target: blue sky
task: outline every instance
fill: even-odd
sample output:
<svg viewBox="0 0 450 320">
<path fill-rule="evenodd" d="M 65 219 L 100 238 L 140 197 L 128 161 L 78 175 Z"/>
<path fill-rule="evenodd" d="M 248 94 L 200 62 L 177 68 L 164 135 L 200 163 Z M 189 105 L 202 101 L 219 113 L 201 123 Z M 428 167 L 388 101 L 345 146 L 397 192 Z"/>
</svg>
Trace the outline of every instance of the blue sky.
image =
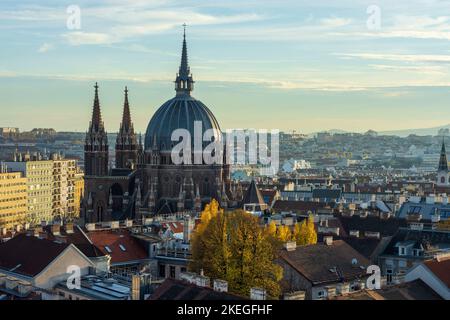
<svg viewBox="0 0 450 320">
<path fill-rule="evenodd" d="M 24 130 L 36 127 L 53 127 L 59 130 L 86 130 L 90 116 L 95 81 L 99 82 L 103 117 L 108 131 L 117 131 L 121 115 L 124 85 L 128 85 L 133 118 L 136 130 L 144 132 L 150 118 L 159 106 L 174 95 L 173 83 L 180 59 L 183 22 L 188 24 L 187 31 L 189 60 L 196 84 L 194 95 L 212 109 L 223 128 L 257 128 L 295 130 L 304 133 L 336 128 L 353 131 L 380 130 L 432 127 L 450 123 L 450 1 L 429 0 L 391 1 L 342 0 L 338 1 L 243 0 L 211 1 L 134 0 L 72 1 L 50 0 L 30 1 L 2 0 L 0 4 L 0 126 L 17 126 Z M 67 29 L 67 7 L 76 4 L 81 10 L 81 30 Z M 367 28 L 368 7 L 374 4 L 380 9 L 380 29 Z"/>
</svg>

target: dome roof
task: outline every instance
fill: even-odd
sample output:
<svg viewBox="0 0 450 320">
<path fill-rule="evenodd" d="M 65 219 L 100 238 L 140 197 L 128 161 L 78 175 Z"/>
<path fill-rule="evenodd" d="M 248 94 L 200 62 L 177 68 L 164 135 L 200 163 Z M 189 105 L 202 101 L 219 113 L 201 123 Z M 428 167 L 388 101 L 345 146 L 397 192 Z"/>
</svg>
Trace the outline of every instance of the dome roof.
<svg viewBox="0 0 450 320">
<path fill-rule="evenodd" d="M 151 149 L 155 141 L 160 151 L 171 150 L 173 145 L 178 143 L 171 140 L 171 136 L 174 130 L 179 129 L 187 129 L 190 133 L 193 142 L 194 136 L 194 121 L 202 121 L 202 134 L 209 129 L 216 129 L 220 131 L 220 126 L 213 114 L 206 105 L 187 94 L 182 94 L 175 97 L 164 103 L 156 112 L 153 116 L 148 125 L 145 137 L 145 149 Z"/>
<path fill-rule="evenodd" d="M 151 149 L 154 145 L 161 151 L 168 151 L 179 142 L 171 140 L 171 136 L 174 130 L 179 129 L 186 129 L 190 132 L 192 144 L 194 137 L 194 121 L 202 121 L 202 134 L 209 129 L 216 129 L 220 131 L 219 124 L 211 111 L 201 101 L 197 100 L 190 95 L 194 87 L 194 83 L 188 62 L 186 35 L 184 31 L 181 61 L 179 71 L 176 76 L 175 84 L 176 96 L 162 105 L 153 116 L 148 125 L 145 137 L 145 150 Z M 221 135 L 215 136 L 216 140 L 221 138 Z M 210 142 L 204 142 L 204 146 Z"/>
</svg>

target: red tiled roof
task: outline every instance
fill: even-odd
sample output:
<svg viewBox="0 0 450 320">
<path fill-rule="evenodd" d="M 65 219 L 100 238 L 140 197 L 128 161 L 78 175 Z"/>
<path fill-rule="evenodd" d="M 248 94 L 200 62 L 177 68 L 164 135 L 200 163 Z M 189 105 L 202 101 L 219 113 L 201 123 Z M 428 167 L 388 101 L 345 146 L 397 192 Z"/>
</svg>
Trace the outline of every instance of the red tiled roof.
<svg viewBox="0 0 450 320">
<path fill-rule="evenodd" d="M 145 249 L 139 243 L 136 239 L 132 237 L 128 230 L 121 229 L 113 230 L 92 231 L 87 234 L 96 247 L 97 247 L 106 255 L 111 255 L 111 263 L 121 263 L 134 261 L 148 258 L 148 255 Z M 106 249 L 107 246 L 111 252 Z M 120 247 L 122 246 L 125 250 L 125 251 Z"/>
<path fill-rule="evenodd" d="M 9 271 L 24 275 L 33 277 L 37 275 L 42 271 L 59 255 L 70 245 L 66 243 L 59 243 L 45 239 L 40 239 L 30 235 L 20 234 L 4 243 L 0 244 L 0 268 Z"/>
<path fill-rule="evenodd" d="M 442 261 L 435 260 L 431 260 L 424 262 L 425 266 L 437 277 L 450 288 L 450 259 L 445 259 L 447 260 L 440 260 Z"/>
</svg>

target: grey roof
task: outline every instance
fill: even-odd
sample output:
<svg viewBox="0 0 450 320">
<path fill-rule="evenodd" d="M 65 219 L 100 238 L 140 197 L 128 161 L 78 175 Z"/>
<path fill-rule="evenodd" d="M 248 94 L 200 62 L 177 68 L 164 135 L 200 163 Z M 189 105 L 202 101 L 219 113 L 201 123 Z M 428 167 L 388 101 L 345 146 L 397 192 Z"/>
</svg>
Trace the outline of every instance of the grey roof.
<svg viewBox="0 0 450 320">
<path fill-rule="evenodd" d="M 444 249 L 450 249 L 450 232 L 446 231 L 428 230 L 413 230 L 405 228 L 400 228 L 396 234 L 394 235 L 382 254 L 385 255 L 397 255 L 398 251 L 397 244 L 407 242 L 413 244 L 417 248 L 421 246 L 426 250 L 429 250 L 435 248 Z"/>
<path fill-rule="evenodd" d="M 159 150 L 164 151 L 168 151 L 172 149 L 172 145 L 179 143 L 171 141 L 171 136 L 174 130 L 182 128 L 187 129 L 190 133 L 192 142 L 194 138 L 194 121 L 201 121 L 202 125 L 202 133 L 209 129 L 217 129 L 219 134 L 216 138 L 220 139 L 220 126 L 212 112 L 200 101 L 188 95 L 178 95 L 165 103 L 159 108 L 153 116 L 148 125 L 145 137 L 145 150 L 152 149 L 155 140 Z M 205 146 L 210 143 L 204 143 Z"/>
<path fill-rule="evenodd" d="M 313 198 L 326 199 L 339 199 L 341 196 L 342 191 L 339 189 L 314 189 L 312 195 Z"/>
<path fill-rule="evenodd" d="M 439 213 L 441 218 L 441 219 L 445 220 L 450 218 L 450 204 L 419 202 L 421 203 L 408 202 L 402 203 L 402 205 L 397 214 L 397 218 L 406 218 L 410 214 L 421 214 L 423 220 L 431 220 L 432 215 L 434 214 L 437 209 Z"/>
<path fill-rule="evenodd" d="M 264 200 L 254 180 L 253 179 L 247 190 L 244 196 L 242 204 L 265 204 Z"/>
<path fill-rule="evenodd" d="M 366 276 L 366 267 L 370 264 L 369 260 L 362 255 L 345 242 L 341 240 L 335 240 L 332 245 L 327 245 L 320 243 L 313 245 L 302 246 L 293 251 L 282 251 L 279 256 L 293 268 L 314 284 L 323 283 L 332 283 L 344 281 L 349 281 Z M 351 263 L 356 258 L 356 264 Z"/>
</svg>

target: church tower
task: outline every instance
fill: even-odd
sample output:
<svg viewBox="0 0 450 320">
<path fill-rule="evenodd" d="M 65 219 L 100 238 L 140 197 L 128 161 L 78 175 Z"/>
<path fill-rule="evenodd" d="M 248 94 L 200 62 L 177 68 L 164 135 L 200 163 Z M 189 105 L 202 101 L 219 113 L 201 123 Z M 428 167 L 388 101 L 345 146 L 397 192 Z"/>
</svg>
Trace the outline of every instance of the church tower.
<svg viewBox="0 0 450 320">
<path fill-rule="evenodd" d="M 445 187 L 450 186 L 450 178 L 448 164 L 446 150 L 444 141 L 443 140 L 441 151 L 438 170 L 437 175 L 437 186 L 441 187 Z"/>
<path fill-rule="evenodd" d="M 92 116 L 88 131 L 86 133 L 84 152 L 85 158 L 85 176 L 104 176 L 108 175 L 108 143 L 107 134 L 105 130 L 101 115 L 99 98 L 98 95 L 98 84 L 96 83 L 94 87 L 95 89 L 95 93 Z"/>
<path fill-rule="evenodd" d="M 116 145 L 115 149 L 116 153 L 116 168 L 122 168 L 135 169 L 136 167 L 138 155 L 138 146 L 137 139 L 136 135 L 134 131 L 133 124 L 131 120 L 130 110 L 128 98 L 128 90 L 125 86 L 125 95 L 123 111 L 122 120 L 116 141 Z"/>
</svg>

